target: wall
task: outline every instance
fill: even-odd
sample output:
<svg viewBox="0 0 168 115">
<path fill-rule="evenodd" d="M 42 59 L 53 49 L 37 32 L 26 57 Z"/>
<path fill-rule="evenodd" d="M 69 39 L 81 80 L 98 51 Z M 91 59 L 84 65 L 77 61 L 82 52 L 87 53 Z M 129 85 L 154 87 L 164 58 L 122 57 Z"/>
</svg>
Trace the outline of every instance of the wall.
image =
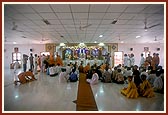
<svg viewBox="0 0 168 115">
<path fill-rule="evenodd" d="M 128 54 L 133 53 L 135 57 L 135 64 L 139 66 L 141 56 L 140 56 L 143 51 L 144 51 L 144 47 L 149 47 L 149 51 L 151 52 L 151 56 L 153 56 L 153 53 L 159 53 L 160 61 L 160 65 L 164 67 L 164 61 L 165 63 L 164 55 L 167 55 L 165 54 L 164 53 L 164 44 L 127 44 L 122 43 L 118 44 L 118 51 L 123 51 L 124 55 L 125 53 Z M 130 48 L 133 48 L 133 51 L 130 51 Z M 157 48 L 160 48 L 160 51 L 157 51 Z"/>
<path fill-rule="evenodd" d="M 149 47 L 149 49 L 151 52 L 152 55 L 154 52 L 159 53 L 160 59 L 160 65 L 164 67 L 165 60 L 164 57 L 165 53 L 164 55 L 164 44 L 127 44 L 121 43 L 119 44 L 118 45 L 118 51 L 123 51 L 123 53 L 128 53 L 126 54 L 134 53 L 135 57 L 135 64 L 139 65 L 140 59 L 140 54 L 144 51 L 144 47 Z M 4 64 L 5 62 L 4 67 L 6 68 L 10 68 L 10 64 L 12 60 L 12 52 L 14 52 L 14 47 L 18 47 L 19 48 L 19 52 L 21 52 L 21 54 L 25 54 L 29 55 L 30 53 L 30 49 L 33 49 L 33 54 L 37 53 L 39 56 L 41 51 L 42 52 L 45 51 L 45 45 L 43 44 L 37 45 L 39 44 L 34 45 L 36 44 L 30 45 L 20 45 L 14 44 L 16 45 L 4 45 L 4 50 L 5 48 L 4 55 Z M 155 49 L 160 48 L 160 51 L 158 51 Z M 133 51 L 130 51 L 130 48 L 133 48 Z M 57 48 L 56 52 L 58 50 Z"/>
<path fill-rule="evenodd" d="M 39 44 L 34 45 L 36 44 L 31 45 L 27 45 L 23 44 L 25 45 L 16 44 L 12 45 L 14 44 L 8 44 L 6 45 L 5 43 L 4 47 L 4 51 L 5 49 L 4 54 L 4 67 L 6 68 L 10 68 L 10 64 L 12 61 L 12 52 L 14 52 L 14 48 L 17 47 L 19 48 L 19 52 L 23 55 L 23 54 L 27 54 L 29 57 L 30 53 L 30 49 L 33 49 L 33 56 L 35 54 L 40 55 L 40 51 L 41 52 L 45 51 L 45 45 L 43 44 L 37 45 Z"/>
</svg>

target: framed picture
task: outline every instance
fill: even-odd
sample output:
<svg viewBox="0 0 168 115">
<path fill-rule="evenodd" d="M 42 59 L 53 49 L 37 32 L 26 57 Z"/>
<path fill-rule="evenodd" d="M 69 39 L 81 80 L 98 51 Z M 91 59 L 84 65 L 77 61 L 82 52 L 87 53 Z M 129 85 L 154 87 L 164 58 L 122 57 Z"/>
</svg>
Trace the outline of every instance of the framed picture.
<svg viewBox="0 0 168 115">
<path fill-rule="evenodd" d="M 144 51 L 146 52 L 149 51 L 149 47 L 144 47 Z"/>
</svg>

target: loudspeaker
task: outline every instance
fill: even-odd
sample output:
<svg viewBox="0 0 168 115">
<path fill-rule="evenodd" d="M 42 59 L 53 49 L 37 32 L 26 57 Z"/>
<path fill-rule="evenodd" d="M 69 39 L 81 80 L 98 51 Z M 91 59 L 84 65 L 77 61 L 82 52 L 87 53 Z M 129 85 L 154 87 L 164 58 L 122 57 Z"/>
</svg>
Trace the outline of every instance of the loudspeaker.
<svg viewBox="0 0 168 115">
<path fill-rule="evenodd" d="M 133 51 L 133 48 L 130 48 L 130 51 Z"/>
<path fill-rule="evenodd" d="M 157 51 L 160 51 L 160 48 L 157 48 Z"/>
<path fill-rule="evenodd" d="M 34 51 L 32 50 L 34 49 L 30 49 L 30 52 Z"/>
</svg>

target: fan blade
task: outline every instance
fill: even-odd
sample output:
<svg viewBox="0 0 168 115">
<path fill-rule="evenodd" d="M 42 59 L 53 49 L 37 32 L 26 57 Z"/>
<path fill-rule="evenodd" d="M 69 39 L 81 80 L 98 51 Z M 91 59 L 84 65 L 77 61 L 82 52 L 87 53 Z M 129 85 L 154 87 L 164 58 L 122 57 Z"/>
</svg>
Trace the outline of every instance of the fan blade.
<svg viewBox="0 0 168 115">
<path fill-rule="evenodd" d="M 92 25 L 93 24 L 89 24 L 87 25 L 80 28 L 86 28 Z"/>
<path fill-rule="evenodd" d="M 153 25 L 147 28 L 151 28 L 161 25 L 160 23 Z"/>
</svg>

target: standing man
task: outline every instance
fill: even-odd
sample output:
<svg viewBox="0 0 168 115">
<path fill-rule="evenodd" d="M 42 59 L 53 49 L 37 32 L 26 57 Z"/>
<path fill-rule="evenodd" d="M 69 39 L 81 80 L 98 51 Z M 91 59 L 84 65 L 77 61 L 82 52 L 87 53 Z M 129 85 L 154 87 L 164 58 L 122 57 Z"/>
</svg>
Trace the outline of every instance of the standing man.
<svg viewBox="0 0 168 115">
<path fill-rule="evenodd" d="M 151 67 L 152 57 L 152 55 L 151 57 L 149 52 L 148 57 L 146 57 L 146 61 L 150 64 Z"/>
<path fill-rule="evenodd" d="M 37 54 L 33 55 L 35 56 L 34 63 L 34 73 L 37 74 L 37 72 L 38 60 Z"/>
<path fill-rule="evenodd" d="M 143 67 L 144 66 L 145 58 L 144 59 L 143 54 L 141 54 L 141 58 L 139 67 Z"/>
<path fill-rule="evenodd" d="M 23 71 L 26 72 L 27 68 L 27 64 L 28 56 L 25 54 L 23 54 Z"/>
<path fill-rule="evenodd" d="M 104 63 L 109 64 L 110 62 L 110 53 L 108 53 L 105 58 L 106 60 L 106 62 Z"/>
<path fill-rule="evenodd" d="M 30 53 L 29 62 L 30 60 L 30 70 L 33 71 L 34 67 L 34 60 L 33 62 L 34 58 L 32 53 Z"/>
</svg>

